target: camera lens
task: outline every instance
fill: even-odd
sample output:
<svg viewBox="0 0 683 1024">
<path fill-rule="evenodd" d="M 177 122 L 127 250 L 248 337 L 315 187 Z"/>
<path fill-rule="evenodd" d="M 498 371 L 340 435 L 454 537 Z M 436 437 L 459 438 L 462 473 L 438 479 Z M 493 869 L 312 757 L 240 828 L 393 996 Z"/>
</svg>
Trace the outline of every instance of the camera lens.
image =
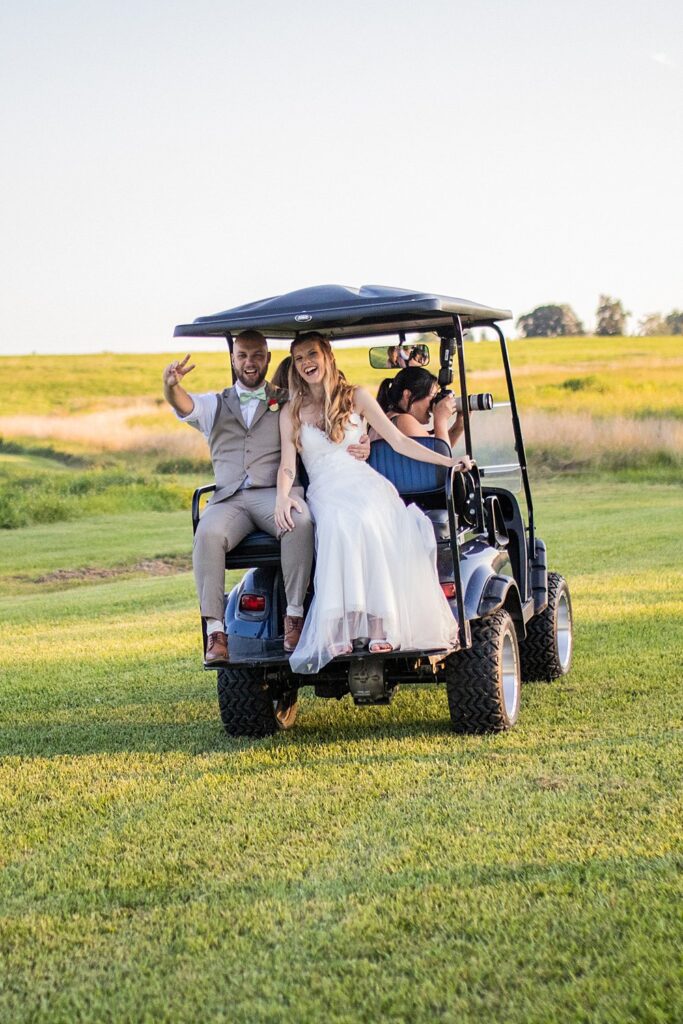
<svg viewBox="0 0 683 1024">
<path fill-rule="evenodd" d="M 473 411 L 481 411 L 493 409 L 493 397 L 491 393 L 477 393 L 469 396 L 469 408 Z"/>
<path fill-rule="evenodd" d="M 468 406 L 471 411 L 485 411 L 492 410 L 494 406 L 494 401 L 492 393 L 476 393 L 468 396 Z M 458 412 L 462 412 L 462 404 L 460 396 L 456 396 L 456 408 Z"/>
</svg>

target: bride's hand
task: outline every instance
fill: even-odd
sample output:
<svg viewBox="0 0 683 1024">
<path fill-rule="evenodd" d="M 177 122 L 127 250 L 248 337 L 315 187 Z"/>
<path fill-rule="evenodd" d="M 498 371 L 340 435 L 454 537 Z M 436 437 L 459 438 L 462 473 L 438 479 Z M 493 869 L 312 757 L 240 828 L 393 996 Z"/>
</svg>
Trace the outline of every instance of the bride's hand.
<svg viewBox="0 0 683 1024">
<path fill-rule="evenodd" d="M 291 514 L 293 508 L 300 513 L 302 512 L 301 504 L 295 499 L 288 496 L 276 498 L 275 510 L 274 513 L 275 523 L 279 533 L 289 532 L 295 528 L 295 523 Z"/>
<path fill-rule="evenodd" d="M 464 472 L 472 469 L 473 465 L 472 459 L 469 456 L 465 455 L 453 459 L 452 464 L 454 469 L 460 472 Z"/>
</svg>

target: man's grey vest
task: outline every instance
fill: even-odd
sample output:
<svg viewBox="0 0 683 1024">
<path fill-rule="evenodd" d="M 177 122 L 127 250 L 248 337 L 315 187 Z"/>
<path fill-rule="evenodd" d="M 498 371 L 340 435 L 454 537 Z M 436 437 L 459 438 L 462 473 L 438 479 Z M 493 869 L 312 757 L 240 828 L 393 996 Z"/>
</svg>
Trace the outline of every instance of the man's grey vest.
<svg viewBox="0 0 683 1024">
<path fill-rule="evenodd" d="M 267 402 L 260 401 L 249 428 L 244 424 L 239 397 L 233 386 L 219 394 L 216 415 L 208 440 L 217 489 L 210 501 L 213 505 L 235 494 L 248 476 L 253 487 L 275 487 L 280 459 L 279 404 L 275 412 L 270 409 Z M 286 394 L 266 385 L 268 399 L 286 400 Z"/>
</svg>

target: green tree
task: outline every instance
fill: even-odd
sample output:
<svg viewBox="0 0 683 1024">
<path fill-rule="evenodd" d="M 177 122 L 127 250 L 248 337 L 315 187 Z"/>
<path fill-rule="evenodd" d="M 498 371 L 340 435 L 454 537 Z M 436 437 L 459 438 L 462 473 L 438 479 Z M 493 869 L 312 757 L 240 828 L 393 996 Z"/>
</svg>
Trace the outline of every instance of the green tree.
<svg viewBox="0 0 683 1024">
<path fill-rule="evenodd" d="M 665 319 L 666 329 L 665 333 L 675 335 L 679 335 L 683 334 L 683 311 L 673 310 Z"/>
<path fill-rule="evenodd" d="M 609 295 L 602 294 L 599 299 L 599 303 L 596 312 L 596 336 L 621 336 L 625 334 L 626 320 L 632 314 L 624 310 L 621 300 L 612 299 Z"/>
<path fill-rule="evenodd" d="M 559 305 L 551 304 L 537 307 L 529 313 L 522 315 L 517 321 L 516 327 L 524 337 L 544 337 L 575 336 L 584 334 L 584 328 L 582 323 L 568 304 Z"/>
</svg>

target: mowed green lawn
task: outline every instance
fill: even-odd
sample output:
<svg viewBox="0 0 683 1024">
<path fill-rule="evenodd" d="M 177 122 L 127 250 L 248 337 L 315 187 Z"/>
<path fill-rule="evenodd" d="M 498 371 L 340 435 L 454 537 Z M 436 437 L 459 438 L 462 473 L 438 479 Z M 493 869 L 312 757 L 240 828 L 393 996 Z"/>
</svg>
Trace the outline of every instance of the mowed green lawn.
<svg viewBox="0 0 683 1024">
<path fill-rule="evenodd" d="M 389 708 L 355 709 L 351 703 L 304 698 L 295 730 L 265 741 L 231 741 L 220 728 L 212 674 L 202 672 L 192 576 L 149 576 L 139 566 L 144 559 L 186 555 L 191 541 L 187 513 L 150 511 L 7 531 L 0 534 L 3 638 L 0 666 L 0 1021 L 334 1022 L 676 1022 L 683 1019 L 681 660 L 683 631 L 680 488 L 576 478 L 538 488 L 538 523 L 555 567 L 570 579 L 576 613 L 576 655 L 571 676 L 555 685 L 526 685 L 518 728 L 496 737 L 456 737 L 449 732 L 445 693 L 439 687 L 403 688 Z M 62 568 L 129 567 L 133 575 L 103 581 L 33 582 Z"/>
</svg>

